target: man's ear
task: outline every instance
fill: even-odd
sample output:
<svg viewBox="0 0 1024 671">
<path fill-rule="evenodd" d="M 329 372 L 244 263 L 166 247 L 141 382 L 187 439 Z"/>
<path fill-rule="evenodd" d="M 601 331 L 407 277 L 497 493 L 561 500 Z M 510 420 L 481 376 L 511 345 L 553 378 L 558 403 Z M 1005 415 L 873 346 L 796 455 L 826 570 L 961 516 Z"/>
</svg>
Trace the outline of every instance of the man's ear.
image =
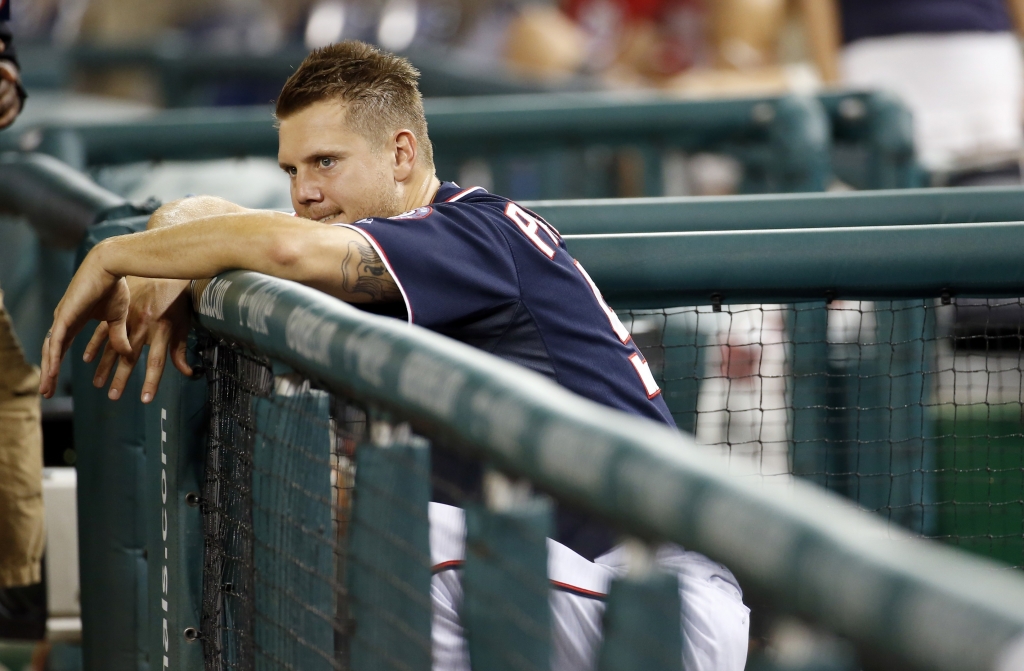
<svg viewBox="0 0 1024 671">
<path fill-rule="evenodd" d="M 418 154 L 417 140 L 412 131 L 405 129 L 395 132 L 393 143 L 393 168 L 396 181 L 402 182 L 409 178 L 415 166 Z"/>
</svg>

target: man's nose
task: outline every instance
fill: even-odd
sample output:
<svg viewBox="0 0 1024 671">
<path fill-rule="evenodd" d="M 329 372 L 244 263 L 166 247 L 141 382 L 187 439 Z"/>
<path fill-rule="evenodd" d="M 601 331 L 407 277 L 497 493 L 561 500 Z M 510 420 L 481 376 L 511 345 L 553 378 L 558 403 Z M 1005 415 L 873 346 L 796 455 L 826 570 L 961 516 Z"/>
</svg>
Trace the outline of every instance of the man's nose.
<svg viewBox="0 0 1024 671">
<path fill-rule="evenodd" d="M 296 201 L 301 204 L 306 205 L 317 203 L 323 201 L 323 194 L 317 182 L 299 174 L 294 181 L 294 196 Z"/>
</svg>

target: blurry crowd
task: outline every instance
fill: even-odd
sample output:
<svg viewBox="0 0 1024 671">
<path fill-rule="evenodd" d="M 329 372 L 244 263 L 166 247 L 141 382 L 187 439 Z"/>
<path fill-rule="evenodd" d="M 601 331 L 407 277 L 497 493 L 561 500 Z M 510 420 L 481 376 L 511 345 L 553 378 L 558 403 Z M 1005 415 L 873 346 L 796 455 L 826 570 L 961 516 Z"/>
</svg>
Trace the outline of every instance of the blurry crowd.
<svg viewBox="0 0 1024 671">
<path fill-rule="evenodd" d="M 166 53 L 196 52 L 266 55 L 297 46 L 312 48 L 344 39 L 361 39 L 397 52 L 435 50 L 483 67 L 502 68 L 512 74 L 547 82 L 586 81 L 586 88 L 658 89 L 685 96 L 772 94 L 785 91 L 810 92 L 831 84 L 895 90 L 914 111 L 919 153 L 924 166 L 934 171 L 988 157 L 1015 158 L 1021 142 L 1021 101 L 1024 91 L 1018 35 L 1024 19 L 1024 0 L 147 0 L 12 0 L 12 26 L 19 39 L 65 46 L 78 45 L 118 48 L 154 48 Z M 160 103 L 155 84 L 121 72 L 116 78 L 97 76 L 77 82 L 82 89 Z"/>
</svg>

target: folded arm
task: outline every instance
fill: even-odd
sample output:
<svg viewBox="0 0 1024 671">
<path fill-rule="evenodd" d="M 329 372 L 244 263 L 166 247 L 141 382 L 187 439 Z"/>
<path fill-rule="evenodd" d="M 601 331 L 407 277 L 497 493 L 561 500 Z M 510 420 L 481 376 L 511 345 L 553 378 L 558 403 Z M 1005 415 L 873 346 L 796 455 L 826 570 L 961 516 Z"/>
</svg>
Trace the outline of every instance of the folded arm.
<svg viewBox="0 0 1024 671">
<path fill-rule="evenodd" d="M 91 317 L 108 323 L 101 335 L 92 339 L 85 358 L 91 359 L 104 338 L 109 338 L 108 348 L 121 355 L 126 379 L 144 342 L 131 342 L 128 326 L 132 291 L 125 277 L 176 280 L 209 279 L 229 269 L 245 269 L 297 281 L 352 303 L 400 301 L 400 290 L 377 253 L 362 235 L 351 229 L 328 226 L 278 212 L 244 209 L 216 199 L 191 199 L 166 206 L 155 214 L 147 232 L 107 239 L 96 246 L 84 260 L 55 312 L 54 322 L 43 348 L 41 393 L 52 395 L 60 362 L 75 335 Z M 156 389 L 148 374 L 143 399 L 151 398 Z M 104 371 L 98 368 L 97 377 L 106 377 L 113 359 Z M 178 293 L 186 291 L 183 282 Z M 111 398 L 118 395 L 112 387 Z"/>
<path fill-rule="evenodd" d="M 132 235 L 110 238 L 97 245 L 83 263 L 79 271 L 118 278 L 128 276 L 189 280 L 211 278 L 229 269 L 246 269 L 307 284 L 348 302 L 363 303 L 400 299 L 397 287 L 380 258 L 363 236 L 351 229 L 327 226 L 278 212 L 247 210 L 240 212 L 202 216 L 185 222 Z"/>
</svg>

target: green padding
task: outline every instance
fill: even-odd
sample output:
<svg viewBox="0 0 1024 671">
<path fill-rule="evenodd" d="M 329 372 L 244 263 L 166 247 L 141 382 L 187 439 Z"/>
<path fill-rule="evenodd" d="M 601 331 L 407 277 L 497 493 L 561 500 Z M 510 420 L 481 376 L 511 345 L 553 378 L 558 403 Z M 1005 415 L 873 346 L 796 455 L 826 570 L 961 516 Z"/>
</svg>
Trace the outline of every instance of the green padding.
<svg viewBox="0 0 1024 671">
<path fill-rule="evenodd" d="M 91 671 L 142 671 L 151 668 L 146 655 L 150 641 L 146 546 L 147 536 L 146 511 L 152 508 L 150 488 L 147 484 L 145 414 L 140 399 L 143 370 L 137 367 L 118 402 L 107 400 L 107 389 L 95 389 L 91 383 L 96 363 L 82 363 L 84 347 L 96 324 L 90 322 L 73 344 L 69 356 L 72 363 L 74 399 L 74 427 L 78 477 L 77 494 L 84 667 Z M 137 231 L 145 227 L 145 219 L 93 227 L 79 254 L 79 259 L 103 238 Z"/>
<path fill-rule="evenodd" d="M 148 542 L 149 619 L 144 623 L 152 669 L 197 669 L 203 666 L 202 644 L 184 637 L 185 628 L 200 628 L 203 561 L 203 526 L 199 506 L 188 504 L 188 494 L 199 494 L 206 446 L 207 416 L 206 412 L 207 386 L 205 378 L 190 380 L 170 366 L 164 373 L 157 395 L 141 412 L 145 418 L 147 499 L 142 509 Z M 139 361 L 146 361 L 145 352 Z"/>
<path fill-rule="evenodd" d="M 348 579 L 351 597 L 351 618 L 354 624 L 351 651 L 352 669 L 401 669 L 409 671 L 428 671 L 431 667 L 431 608 L 430 593 L 431 573 L 428 510 L 430 494 L 430 452 L 426 447 L 393 446 L 382 448 L 365 444 L 358 447 L 349 559 L 350 563 Z"/>
<path fill-rule="evenodd" d="M 546 538 L 552 534 L 551 504 L 545 500 L 536 500 L 506 512 L 494 512 L 477 505 L 466 507 L 466 554 L 463 580 L 464 601 L 460 614 L 466 632 L 473 671 L 545 671 L 549 668 L 551 649 L 551 616 L 550 612 Z"/>
<path fill-rule="evenodd" d="M 1016 186 L 909 189 L 876 191 L 724 196 L 537 201 L 521 203 L 544 218 L 564 235 L 594 234 L 855 227 L 1017 221 L 1024 217 L 1024 188 Z"/>
<path fill-rule="evenodd" d="M 253 400 L 256 432 L 253 451 L 252 476 L 253 555 L 255 566 L 255 669 L 291 668 L 313 671 L 335 668 L 335 621 L 337 586 L 335 527 L 332 523 L 331 436 L 329 425 L 329 396 L 321 391 Z"/>
<path fill-rule="evenodd" d="M 656 571 L 642 579 L 616 580 L 612 582 L 607 599 L 607 605 L 603 620 L 603 640 L 598 658 L 597 671 L 682 671 L 681 601 L 677 576 Z"/>
<path fill-rule="evenodd" d="M 765 230 L 565 236 L 566 247 L 586 269 L 613 308 L 659 308 L 684 305 L 709 305 L 718 297 L 722 303 L 785 303 L 797 301 L 823 301 L 829 298 L 870 300 L 935 298 L 946 292 L 952 296 L 1017 297 L 1024 293 L 1024 226 L 1022 222 Z"/>
</svg>

